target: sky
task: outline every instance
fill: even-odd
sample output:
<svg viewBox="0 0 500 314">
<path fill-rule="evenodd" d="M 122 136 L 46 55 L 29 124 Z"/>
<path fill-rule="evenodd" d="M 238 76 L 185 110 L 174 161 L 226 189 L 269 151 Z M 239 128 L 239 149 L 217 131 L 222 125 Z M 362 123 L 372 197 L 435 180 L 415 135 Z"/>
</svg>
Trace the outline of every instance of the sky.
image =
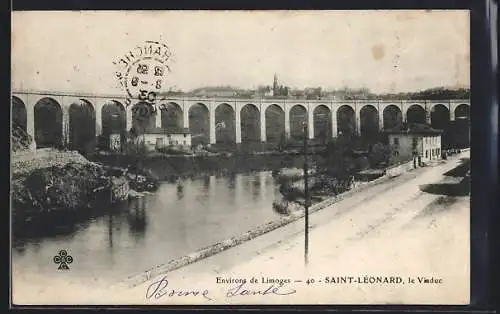
<svg viewBox="0 0 500 314">
<path fill-rule="evenodd" d="M 294 88 L 317 87 L 328 89 L 365 87 L 375 92 L 405 92 L 440 86 L 469 87 L 470 65 L 469 16 L 468 11 L 432 11 L 151 11 L 65 11 L 14 12 L 12 20 L 12 89 L 113 94 L 125 92 L 114 75 L 116 68 L 112 63 L 130 50 L 148 40 L 159 41 L 169 46 L 173 54 L 166 86 L 185 91 L 204 86 L 232 86 L 242 88 L 254 88 L 260 85 L 272 85 L 274 73 L 278 75 L 280 83 Z"/>
</svg>

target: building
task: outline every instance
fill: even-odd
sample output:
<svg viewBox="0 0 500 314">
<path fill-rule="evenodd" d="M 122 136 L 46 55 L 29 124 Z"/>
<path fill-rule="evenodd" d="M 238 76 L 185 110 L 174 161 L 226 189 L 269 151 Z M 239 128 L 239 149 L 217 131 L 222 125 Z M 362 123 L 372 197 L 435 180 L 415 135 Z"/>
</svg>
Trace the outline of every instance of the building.
<svg viewBox="0 0 500 314">
<path fill-rule="evenodd" d="M 398 156 L 401 160 L 410 160 L 418 157 L 418 163 L 424 163 L 433 160 L 437 160 L 441 158 L 441 136 L 443 131 L 431 128 L 429 125 L 419 124 L 412 124 L 410 125 L 395 129 L 384 131 L 388 136 L 388 140 L 394 151 L 394 154 Z"/>
<path fill-rule="evenodd" d="M 206 87 L 197 89 L 191 92 L 194 96 L 201 97 L 232 97 L 236 96 L 236 92 L 237 92 L 233 87 L 227 86 L 223 86 L 219 87 Z"/>
<path fill-rule="evenodd" d="M 122 141 L 122 135 L 119 133 L 111 133 L 109 137 L 109 146 L 110 151 L 118 152 L 121 151 Z"/>
<path fill-rule="evenodd" d="M 278 78 L 276 74 L 274 74 L 273 83 L 272 92 L 272 96 L 278 96 Z"/>
<path fill-rule="evenodd" d="M 173 146 L 185 148 L 191 148 L 191 135 L 188 128 L 180 128 L 176 127 L 160 128 L 156 127 L 154 128 L 150 128 L 145 130 L 144 134 L 139 135 L 137 138 L 138 141 L 144 141 L 148 150 L 152 151 L 153 150 L 159 149 L 164 147 Z"/>
</svg>

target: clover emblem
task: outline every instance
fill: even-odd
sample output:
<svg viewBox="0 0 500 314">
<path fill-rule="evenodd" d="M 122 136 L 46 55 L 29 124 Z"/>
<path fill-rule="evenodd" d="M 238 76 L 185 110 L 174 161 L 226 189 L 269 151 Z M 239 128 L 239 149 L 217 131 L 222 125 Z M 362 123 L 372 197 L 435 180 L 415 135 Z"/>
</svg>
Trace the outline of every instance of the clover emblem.
<svg viewBox="0 0 500 314">
<path fill-rule="evenodd" d="M 58 270 L 69 270 L 68 264 L 70 264 L 73 262 L 73 258 L 70 254 L 69 256 L 66 250 L 60 250 L 58 254 L 53 258 L 54 263 L 59 264 Z"/>
</svg>

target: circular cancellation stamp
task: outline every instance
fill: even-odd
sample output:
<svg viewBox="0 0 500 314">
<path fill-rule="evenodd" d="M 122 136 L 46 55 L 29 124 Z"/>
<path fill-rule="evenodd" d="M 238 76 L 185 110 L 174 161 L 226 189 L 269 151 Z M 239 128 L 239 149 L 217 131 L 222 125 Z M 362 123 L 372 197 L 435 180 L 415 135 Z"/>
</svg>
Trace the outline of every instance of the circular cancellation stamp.
<svg viewBox="0 0 500 314">
<path fill-rule="evenodd" d="M 134 99 L 140 102 L 145 102 L 151 104 L 156 111 L 156 105 L 166 97 L 168 91 L 166 78 L 170 70 L 169 61 L 172 56 L 172 51 L 166 44 L 154 41 L 145 41 L 144 43 L 136 46 L 127 52 L 112 64 L 118 67 L 115 75 L 127 93 L 126 106 L 131 105 Z"/>
</svg>

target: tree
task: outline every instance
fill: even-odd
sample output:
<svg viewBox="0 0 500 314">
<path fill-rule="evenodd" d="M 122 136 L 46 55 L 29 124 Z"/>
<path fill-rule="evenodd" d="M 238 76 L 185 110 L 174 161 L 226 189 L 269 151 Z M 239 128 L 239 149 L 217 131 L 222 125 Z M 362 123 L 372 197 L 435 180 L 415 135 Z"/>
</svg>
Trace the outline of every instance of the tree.
<svg viewBox="0 0 500 314">
<path fill-rule="evenodd" d="M 287 142 L 286 139 L 286 135 L 283 133 L 281 133 L 280 138 L 277 149 L 278 149 L 279 152 L 281 152 L 285 150 Z"/>
<path fill-rule="evenodd" d="M 358 157 L 355 161 L 356 169 L 359 171 L 365 170 L 369 168 L 370 168 L 371 165 L 369 159 L 365 156 L 360 156 L 362 157 Z"/>
<path fill-rule="evenodd" d="M 128 135 L 129 139 L 134 140 L 136 139 L 139 134 L 136 129 L 135 127 L 131 127 L 131 128 L 128 133 Z"/>
<path fill-rule="evenodd" d="M 352 154 L 354 147 L 354 143 L 350 136 L 343 135 L 338 137 L 328 144 L 322 155 L 322 160 L 316 164 L 316 169 L 317 173 L 323 173 L 331 177 L 334 177 L 338 179 L 346 179 L 355 173 L 355 163 Z"/>
<path fill-rule="evenodd" d="M 271 91 L 271 87 L 267 85 L 268 86 L 258 86 L 257 91 L 260 96 L 263 96 L 267 94 Z"/>
<path fill-rule="evenodd" d="M 382 166 L 386 166 L 390 164 L 391 158 L 393 154 L 392 148 L 388 145 L 386 145 L 381 143 L 377 143 L 373 145 L 368 157 L 370 164 L 371 168 L 377 168 Z"/>
<path fill-rule="evenodd" d="M 321 129 L 318 135 L 318 139 L 320 140 L 321 144 L 325 145 L 327 142 L 327 135 L 324 129 Z"/>
<path fill-rule="evenodd" d="M 401 93 L 395 94 L 382 94 L 378 95 L 380 99 L 401 99 L 432 100 L 458 99 L 466 99 L 470 97 L 470 88 L 463 88 L 453 89 L 442 87 L 437 87 L 435 88 L 431 88 L 424 90 L 416 92 Z"/>
</svg>

